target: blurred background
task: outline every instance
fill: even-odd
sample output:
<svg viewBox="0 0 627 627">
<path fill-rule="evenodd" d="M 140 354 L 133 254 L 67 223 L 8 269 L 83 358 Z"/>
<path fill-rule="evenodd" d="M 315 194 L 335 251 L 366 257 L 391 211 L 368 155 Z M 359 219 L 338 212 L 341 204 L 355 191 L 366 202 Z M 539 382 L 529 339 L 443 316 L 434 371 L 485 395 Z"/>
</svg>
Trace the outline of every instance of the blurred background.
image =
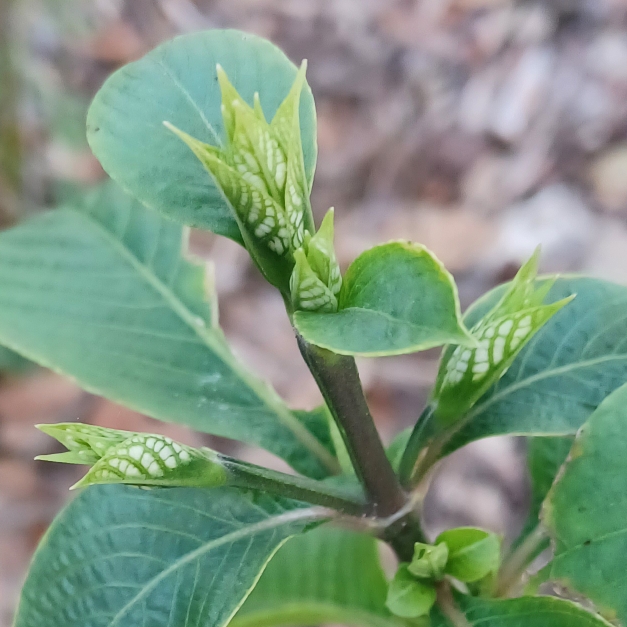
<svg viewBox="0 0 627 627">
<path fill-rule="evenodd" d="M 336 207 L 338 255 L 344 267 L 363 250 L 383 240 L 403 237 L 428 245 L 455 275 L 464 307 L 489 288 L 511 277 L 539 242 L 543 247 L 543 271 L 584 272 L 627 284 L 627 0 L 93 0 L 0 0 L 0 226 L 7 227 L 35 212 L 54 207 L 105 176 L 85 142 L 84 121 L 87 105 L 108 74 L 173 35 L 198 29 L 235 27 L 271 38 L 296 62 L 309 58 L 308 77 L 317 101 L 320 151 L 312 202 L 318 219 L 331 204 Z M 85 393 L 64 378 L 33 367 L 6 350 L 0 354 L 0 625 L 9 627 L 19 588 L 36 543 L 69 495 L 67 489 L 82 471 L 32 461 L 35 455 L 53 451 L 53 443 L 32 427 L 36 423 L 78 419 L 115 428 L 158 431 L 192 444 L 208 442 L 233 454 L 233 445 L 162 424 Z M 215 262 L 222 323 L 237 352 L 269 380 L 292 405 L 310 408 L 320 400 L 314 384 L 300 359 L 278 296 L 263 284 L 241 248 L 227 240 L 195 232 L 193 249 Z M 478 524 L 512 536 L 521 526 L 528 498 L 523 441 L 497 437 L 471 445 L 447 460 L 434 485 L 427 522 L 433 531 L 457 524 Z M 362 361 L 360 368 L 379 427 L 386 440 L 418 417 L 437 369 L 437 351 L 404 357 Z M 281 467 L 268 453 L 245 451 L 248 460 Z"/>
</svg>

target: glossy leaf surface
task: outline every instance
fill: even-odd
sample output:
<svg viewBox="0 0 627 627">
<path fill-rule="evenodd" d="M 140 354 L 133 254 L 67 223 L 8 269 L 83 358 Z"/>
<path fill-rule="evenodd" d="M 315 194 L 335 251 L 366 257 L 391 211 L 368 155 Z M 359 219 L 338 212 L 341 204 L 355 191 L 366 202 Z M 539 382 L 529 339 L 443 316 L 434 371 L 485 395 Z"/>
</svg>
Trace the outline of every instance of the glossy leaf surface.
<svg viewBox="0 0 627 627">
<path fill-rule="evenodd" d="M 295 326 L 307 341 L 341 354 L 376 356 L 410 353 L 449 343 L 474 344 L 461 321 L 457 291 L 452 277 L 432 254 L 422 246 L 400 241 L 377 246 L 360 255 L 351 265 L 344 276 L 338 313 L 318 313 L 299 311 L 294 314 Z"/>
<path fill-rule="evenodd" d="M 243 99 L 252 106 L 256 91 L 266 119 L 271 119 L 288 93 L 298 70 L 277 47 L 264 39 L 234 30 L 216 30 L 183 35 L 161 45 L 141 59 L 120 69 L 107 80 L 92 103 L 87 119 L 87 133 L 90 146 L 110 176 L 142 202 L 182 223 L 207 229 L 241 242 L 241 234 L 231 210 L 210 176 L 192 152 L 162 124 L 166 121 L 204 143 L 220 146 L 225 143 L 226 135 L 221 110 L 221 97 L 216 68 L 220 64 Z M 315 109 L 311 90 L 305 84 L 300 101 L 300 127 L 306 173 L 311 186 L 316 158 L 316 126 Z"/>
<path fill-rule="evenodd" d="M 130 625 L 150 625 L 154 627 L 218 627 L 226 624 L 248 594 L 269 558 L 286 538 L 300 531 L 317 519 L 312 510 L 294 509 L 294 504 L 231 489 L 202 490 L 194 489 L 144 490 L 122 486 L 91 487 L 69 505 L 54 522 L 37 551 L 24 587 L 14 627 L 126 627 Z"/>
<path fill-rule="evenodd" d="M 616 618 L 623 624 L 627 624 L 627 570 L 624 565 L 627 552 L 627 419 L 627 386 L 622 386 L 603 402 L 582 428 L 574 444 L 564 470 L 551 491 L 543 511 L 544 522 L 550 529 L 555 542 L 555 556 L 549 571 L 549 577 L 590 598 L 599 610 L 610 618 Z"/>
<path fill-rule="evenodd" d="M 0 341 L 37 362 L 75 378 L 84 388 L 160 419 L 187 424 L 195 429 L 260 445 L 282 457 L 307 474 L 322 478 L 335 464 L 332 455 L 295 414 L 286 407 L 271 388 L 250 373 L 232 354 L 217 323 L 217 302 L 204 267 L 186 259 L 182 228 L 127 197 L 111 185 L 103 189 L 86 207 L 71 207 L 44 214 L 0 235 Z"/>
</svg>

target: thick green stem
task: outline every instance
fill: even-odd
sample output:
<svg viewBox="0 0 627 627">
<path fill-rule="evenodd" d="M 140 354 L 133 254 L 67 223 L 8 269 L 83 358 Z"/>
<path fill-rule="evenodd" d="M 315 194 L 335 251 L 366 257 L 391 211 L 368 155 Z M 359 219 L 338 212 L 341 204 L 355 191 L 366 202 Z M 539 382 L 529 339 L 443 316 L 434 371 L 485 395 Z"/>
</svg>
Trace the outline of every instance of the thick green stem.
<svg viewBox="0 0 627 627">
<path fill-rule="evenodd" d="M 363 499 L 344 490 L 328 484 L 303 477 L 286 474 L 244 462 L 231 458 L 220 456 L 220 462 L 229 475 L 229 485 L 260 490 L 296 500 L 333 509 L 348 515 L 360 517 L 366 513 L 367 504 Z"/>
<path fill-rule="evenodd" d="M 318 385 L 343 438 L 357 475 L 371 502 L 372 514 L 382 518 L 392 517 L 406 507 L 408 500 L 389 461 L 366 402 L 355 362 L 352 357 L 339 355 L 310 344 L 297 334 L 299 348 Z M 413 544 L 422 538 L 419 522 L 414 512 L 410 511 L 390 524 L 383 536 L 393 547 L 401 559 L 410 560 L 413 553 Z"/>
</svg>

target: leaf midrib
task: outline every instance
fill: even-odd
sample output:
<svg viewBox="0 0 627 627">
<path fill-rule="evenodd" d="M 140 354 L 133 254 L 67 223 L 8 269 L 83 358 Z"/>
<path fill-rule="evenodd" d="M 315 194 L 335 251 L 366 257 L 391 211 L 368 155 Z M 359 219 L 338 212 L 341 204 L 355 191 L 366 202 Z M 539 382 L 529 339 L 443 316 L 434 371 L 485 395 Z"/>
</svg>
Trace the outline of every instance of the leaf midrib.
<svg viewBox="0 0 627 627">
<path fill-rule="evenodd" d="M 139 592 L 126 604 L 120 610 L 105 627 L 115 627 L 132 607 L 150 592 L 163 580 L 178 569 L 216 548 L 228 543 L 233 543 L 253 535 L 295 522 L 308 520 L 312 521 L 324 518 L 326 514 L 319 510 L 311 508 L 301 510 L 291 511 L 245 527 L 229 533 L 219 538 L 212 540 L 180 557 L 169 566 L 144 584 Z"/>
<path fill-rule="evenodd" d="M 169 287 L 153 272 L 144 264 L 137 257 L 128 247 L 99 221 L 88 213 L 72 209 L 71 211 L 80 217 L 93 228 L 103 235 L 108 242 L 137 270 L 141 277 L 159 293 L 187 326 L 191 328 L 207 347 L 219 356 L 222 361 L 260 398 L 265 405 L 274 412 L 280 422 L 291 431 L 298 441 L 314 455 L 330 470 L 335 471 L 335 460 L 319 441 L 298 420 L 269 386 L 249 373 L 245 368 L 234 359 L 225 342 L 220 339 L 221 331 L 215 327 L 207 328 L 207 321 L 191 312 Z"/>
</svg>

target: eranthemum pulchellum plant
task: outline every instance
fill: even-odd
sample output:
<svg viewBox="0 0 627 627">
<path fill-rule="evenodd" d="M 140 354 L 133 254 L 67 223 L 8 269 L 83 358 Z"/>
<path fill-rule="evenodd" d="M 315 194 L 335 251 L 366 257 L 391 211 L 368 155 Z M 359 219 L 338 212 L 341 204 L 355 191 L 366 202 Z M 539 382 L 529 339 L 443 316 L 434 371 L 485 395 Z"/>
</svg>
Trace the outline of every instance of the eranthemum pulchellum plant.
<svg viewBox="0 0 627 627">
<path fill-rule="evenodd" d="M 91 147 L 114 182 L 75 202 L 0 234 L 0 342 L 35 361 L 72 377 L 88 390 L 158 418 L 263 447 L 291 464 L 295 475 L 276 472 L 157 435 L 98 428 L 78 423 L 40 426 L 67 450 L 43 459 L 89 466 L 77 496 L 52 524 L 35 555 L 17 611 L 14 627 L 240 627 L 334 623 L 371 626 L 593 627 L 627 623 L 627 313 L 627 288 L 585 277 L 537 277 L 537 252 L 510 282 L 485 295 L 461 318 L 454 280 L 433 255 L 419 244 L 399 240 L 375 246 L 355 259 L 342 276 L 334 252 L 332 210 L 316 228 L 309 199 L 316 159 L 316 118 L 304 64 L 298 69 L 269 42 L 233 31 L 211 31 L 177 38 L 115 73 L 96 96 L 86 123 Z M 207 229 L 244 245 L 262 275 L 281 293 L 302 354 L 326 402 L 314 411 L 293 410 L 232 354 L 218 325 L 216 300 L 209 271 L 186 254 L 186 225 Z M 529 435 L 529 464 L 534 492 L 528 524 L 510 548 L 488 530 L 453 528 L 431 539 L 421 529 L 421 505 L 435 464 L 447 454 L 478 438 L 507 433 Z M 401 434 L 385 451 L 364 398 L 353 357 L 409 353 L 444 346 L 434 391 L 411 433 Z M 586 608 L 566 600 L 535 595 L 545 581 L 555 581 L 588 602 Z M 392 546 L 399 566 L 389 582 L 382 573 L 376 548 L 377 539 Z M 550 543 L 552 559 L 530 579 L 527 567 Z"/>
</svg>

